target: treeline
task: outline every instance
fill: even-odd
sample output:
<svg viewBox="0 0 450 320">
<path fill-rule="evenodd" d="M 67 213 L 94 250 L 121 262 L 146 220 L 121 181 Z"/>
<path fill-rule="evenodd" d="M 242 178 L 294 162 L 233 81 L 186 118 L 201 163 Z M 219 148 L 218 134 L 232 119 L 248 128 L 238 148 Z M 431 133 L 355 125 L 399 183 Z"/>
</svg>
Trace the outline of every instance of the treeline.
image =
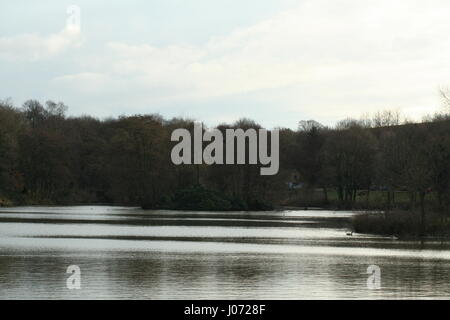
<svg viewBox="0 0 450 320">
<path fill-rule="evenodd" d="M 340 122 L 333 128 L 326 127 L 314 121 L 301 121 L 298 130 L 280 129 L 280 171 L 275 176 L 260 176 L 260 165 L 173 165 L 169 155 L 175 143 L 170 141 L 172 130 L 179 128 L 194 129 L 194 120 L 176 118 L 167 120 L 158 115 L 140 115 L 101 120 L 87 116 L 66 117 L 67 106 L 50 101 L 43 105 L 37 100 L 28 100 L 19 109 L 7 101 L 0 102 L 0 204 L 52 204 L 111 203 L 129 205 L 140 205 L 147 208 L 163 208 L 221 210 L 265 210 L 274 206 L 300 203 L 304 205 L 331 205 L 352 209 L 365 198 L 369 207 L 370 193 L 381 192 L 387 196 L 378 206 L 390 208 L 396 206 L 396 191 L 407 192 L 409 208 L 425 208 L 428 197 L 439 212 L 448 212 L 450 197 L 450 117 L 448 112 L 436 115 L 420 123 L 401 123 L 396 112 L 384 112 L 363 120 L 348 119 Z M 217 129 L 238 128 L 261 128 L 257 123 L 247 119 L 243 119 L 235 123 L 219 125 Z M 320 202 L 311 195 L 320 192 Z"/>
</svg>

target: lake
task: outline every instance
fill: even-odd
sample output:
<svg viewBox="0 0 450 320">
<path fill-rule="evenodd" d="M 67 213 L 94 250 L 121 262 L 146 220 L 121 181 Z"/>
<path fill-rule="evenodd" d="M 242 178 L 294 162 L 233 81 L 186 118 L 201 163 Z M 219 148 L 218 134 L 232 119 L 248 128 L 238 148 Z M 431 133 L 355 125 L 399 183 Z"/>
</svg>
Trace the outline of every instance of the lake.
<svg viewBox="0 0 450 320">
<path fill-rule="evenodd" d="M 24 207 L 0 209 L 0 299 L 326 299 L 450 299 L 450 244 L 441 242 L 400 241 L 386 237 L 358 234 L 346 235 L 351 217 L 358 213 L 315 210 L 268 212 L 202 212 L 154 211 L 125 207 L 101 206 L 73 206 L 69 207 Z M 80 290 L 69 290 L 65 283 L 71 275 L 65 272 L 70 265 L 80 266 Z M 374 275 L 367 272 L 370 265 L 378 267 L 380 272 L 375 282 L 378 286 L 367 286 L 368 278 L 374 279 Z"/>
</svg>

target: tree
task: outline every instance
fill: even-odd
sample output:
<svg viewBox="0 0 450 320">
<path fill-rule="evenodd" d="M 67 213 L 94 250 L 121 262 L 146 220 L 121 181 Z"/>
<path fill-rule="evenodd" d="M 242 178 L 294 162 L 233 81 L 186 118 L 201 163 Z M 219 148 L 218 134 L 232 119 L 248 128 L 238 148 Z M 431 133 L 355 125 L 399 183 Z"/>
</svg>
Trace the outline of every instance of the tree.
<svg viewBox="0 0 450 320">
<path fill-rule="evenodd" d="M 325 142 L 325 127 L 316 121 L 310 120 L 308 121 L 300 121 L 299 130 L 297 137 L 297 145 L 295 157 L 297 170 L 307 186 L 310 193 L 313 191 L 316 186 L 320 185 L 324 191 L 325 199 L 327 199 L 327 185 L 323 176 L 323 169 L 324 165 L 322 149 Z"/>
<path fill-rule="evenodd" d="M 25 115 L 25 117 L 29 122 L 32 128 L 36 128 L 40 126 L 47 118 L 48 117 L 48 113 L 46 109 L 41 105 L 39 101 L 35 100 L 27 100 L 23 105 L 23 111 Z"/>
<path fill-rule="evenodd" d="M 10 101 L 0 101 L 0 196 L 4 193 L 11 195 L 20 191 L 23 186 L 23 183 L 21 174 L 17 167 L 18 155 L 19 150 L 18 141 L 19 136 L 24 127 L 23 117 L 18 110 L 13 107 Z"/>
<path fill-rule="evenodd" d="M 377 141 L 370 131 L 350 122 L 346 122 L 346 127 L 331 133 L 324 148 L 327 164 L 332 170 L 334 180 L 333 183 L 336 187 L 339 199 L 342 205 L 348 208 L 352 208 L 356 199 L 357 191 L 362 188 L 369 189 L 374 176 L 374 169 L 375 157 L 377 150 Z"/>
</svg>

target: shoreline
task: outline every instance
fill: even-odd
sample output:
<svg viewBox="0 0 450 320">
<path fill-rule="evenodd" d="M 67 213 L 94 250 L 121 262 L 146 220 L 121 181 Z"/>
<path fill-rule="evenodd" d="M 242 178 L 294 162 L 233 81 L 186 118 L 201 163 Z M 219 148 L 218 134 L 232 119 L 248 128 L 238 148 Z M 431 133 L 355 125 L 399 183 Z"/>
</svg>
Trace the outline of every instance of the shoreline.
<svg viewBox="0 0 450 320">
<path fill-rule="evenodd" d="M 76 204 L 53 204 L 49 205 L 43 204 L 4 206 L 0 207 L 0 210 L 4 210 L 25 207 L 65 207 L 88 206 L 102 206 L 134 208 L 144 210 L 166 210 L 184 212 L 196 211 L 201 212 L 211 212 L 224 213 L 239 212 L 245 214 L 245 212 L 265 212 L 278 213 L 284 211 L 318 211 L 323 210 L 339 212 L 346 211 L 356 213 L 356 215 L 348 218 L 349 229 L 356 233 L 361 234 L 379 236 L 390 237 L 394 240 L 403 241 L 432 242 L 450 242 L 450 224 L 446 223 L 443 227 L 433 230 L 427 235 L 422 235 L 418 234 L 418 221 L 414 220 L 414 216 L 418 212 L 410 211 L 392 211 L 388 213 L 380 210 L 345 210 L 341 208 L 308 207 L 298 206 L 277 206 L 270 210 L 218 210 L 174 209 L 166 208 L 144 209 L 138 205 L 134 205 L 107 203 L 78 203 Z M 433 211 L 431 218 L 436 219 L 437 214 Z M 433 224 L 428 223 L 427 228 L 428 230 Z"/>
</svg>

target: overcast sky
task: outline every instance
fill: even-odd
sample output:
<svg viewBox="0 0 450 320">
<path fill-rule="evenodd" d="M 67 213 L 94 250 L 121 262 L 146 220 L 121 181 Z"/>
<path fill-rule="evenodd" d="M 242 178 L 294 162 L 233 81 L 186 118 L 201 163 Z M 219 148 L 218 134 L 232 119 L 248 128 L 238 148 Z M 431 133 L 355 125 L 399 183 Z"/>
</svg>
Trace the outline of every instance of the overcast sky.
<svg viewBox="0 0 450 320">
<path fill-rule="evenodd" d="M 315 119 L 328 125 L 349 116 L 358 118 L 363 114 L 385 109 L 395 109 L 412 119 L 419 119 L 425 114 L 434 112 L 440 108 L 439 88 L 450 86 L 450 1 L 446 0 L 219 0 L 160 0 L 108 1 L 50 1 L 1 0 L 0 8 L 0 99 L 11 97 L 16 106 L 31 98 L 66 102 L 71 115 L 89 114 L 100 118 L 124 114 L 159 113 L 167 117 L 184 116 L 202 120 L 211 125 L 248 117 L 270 128 L 276 126 L 295 128 L 300 119 Z M 66 13 L 68 5 L 77 5 L 81 10 L 80 30 L 73 28 L 74 16 Z"/>
</svg>

